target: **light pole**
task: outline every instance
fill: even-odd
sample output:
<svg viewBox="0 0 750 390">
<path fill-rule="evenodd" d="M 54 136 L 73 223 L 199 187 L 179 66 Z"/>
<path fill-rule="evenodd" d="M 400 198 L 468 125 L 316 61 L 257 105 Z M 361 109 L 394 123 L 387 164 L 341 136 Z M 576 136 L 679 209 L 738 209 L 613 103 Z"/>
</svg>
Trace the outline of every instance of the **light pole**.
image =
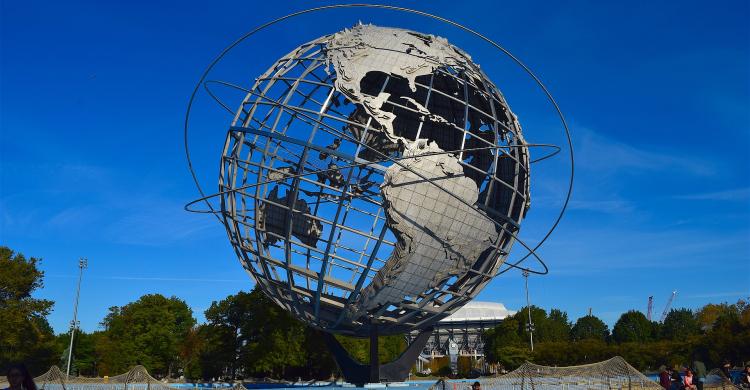
<svg viewBox="0 0 750 390">
<path fill-rule="evenodd" d="M 71 332 L 69 348 L 68 355 L 66 375 L 70 376 L 70 372 L 72 357 L 72 353 L 74 337 L 76 328 L 78 324 L 77 319 L 77 314 L 79 299 L 81 282 L 83 269 L 87 267 L 87 258 L 79 258 L 79 275 L 75 300 L 73 318 L 71 322 Z"/>
<path fill-rule="evenodd" d="M 530 304 L 528 284 L 528 280 L 529 274 L 528 270 L 523 270 L 523 276 L 525 279 L 525 285 L 527 305 L 528 316 L 528 320 L 527 329 L 529 333 L 530 337 L 530 346 L 532 353 L 534 349 L 533 338 L 534 325 L 532 321 Z"/>
</svg>

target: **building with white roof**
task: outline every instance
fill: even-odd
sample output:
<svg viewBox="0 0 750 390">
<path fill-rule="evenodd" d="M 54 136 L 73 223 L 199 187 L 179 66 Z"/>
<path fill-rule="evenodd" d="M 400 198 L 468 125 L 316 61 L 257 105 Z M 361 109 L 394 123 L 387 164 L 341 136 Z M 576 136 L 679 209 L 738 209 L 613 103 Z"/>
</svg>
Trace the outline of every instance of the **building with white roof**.
<svg viewBox="0 0 750 390">
<path fill-rule="evenodd" d="M 497 322 L 516 313 L 513 311 L 509 311 L 503 303 L 489 302 L 471 301 L 450 316 L 440 321 L 440 323 L 459 322 Z"/>
<path fill-rule="evenodd" d="M 485 331 L 494 328 L 504 319 L 516 313 L 508 309 L 501 303 L 491 302 L 471 301 L 453 314 L 434 325 L 433 334 L 425 346 L 422 356 L 428 358 L 444 356 L 449 353 L 449 345 L 451 341 L 457 345 L 459 355 L 480 357 L 484 355 L 484 341 L 482 335 Z M 410 342 L 420 333 L 416 331 L 410 334 Z"/>
</svg>

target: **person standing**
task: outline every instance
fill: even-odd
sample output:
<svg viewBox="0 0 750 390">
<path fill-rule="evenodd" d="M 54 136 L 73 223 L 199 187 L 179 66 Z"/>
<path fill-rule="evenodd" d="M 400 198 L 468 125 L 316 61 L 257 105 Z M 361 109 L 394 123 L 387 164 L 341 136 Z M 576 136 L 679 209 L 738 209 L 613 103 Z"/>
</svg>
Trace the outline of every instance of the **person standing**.
<svg viewBox="0 0 750 390">
<path fill-rule="evenodd" d="M 703 386 L 706 378 L 707 370 L 705 364 L 700 360 L 697 359 L 693 361 L 693 370 L 695 378 L 695 384 L 698 390 L 703 390 Z"/>
<path fill-rule="evenodd" d="M 742 388 L 750 388 L 750 364 L 747 364 L 744 369 L 742 373 L 740 375 L 740 384 Z"/>
<path fill-rule="evenodd" d="M 725 360 L 721 367 L 720 372 L 722 379 L 724 383 L 732 384 L 733 383 L 730 370 L 731 368 L 731 363 L 727 360 Z"/>
<path fill-rule="evenodd" d="M 32 378 L 24 364 L 15 364 L 11 365 L 7 372 L 7 379 L 10 386 L 7 390 L 38 390 Z"/>
<path fill-rule="evenodd" d="M 685 388 L 678 370 L 673 370 L 671 373 L 671 381 L 670 385 L 669 390 L 682 390 Z"/>
<path fill-rule="evenodd" d="M 683 384 L 685 389 L 688 390 L 697 390 L 697 387 L 694 382 L 694 376 L 692 371 L 690 368 L 686 368 L 685 371 L 685 375 L 683 379 Z"/>
<path fill-rule="evenodd" d="M 671 376 L 669 370 L 669 368 L 665 366 L 662 366 L 659 375 L 659 382 L 662 387 L 666 389 L 669 389 L 671 384 Z"/>
</svg>

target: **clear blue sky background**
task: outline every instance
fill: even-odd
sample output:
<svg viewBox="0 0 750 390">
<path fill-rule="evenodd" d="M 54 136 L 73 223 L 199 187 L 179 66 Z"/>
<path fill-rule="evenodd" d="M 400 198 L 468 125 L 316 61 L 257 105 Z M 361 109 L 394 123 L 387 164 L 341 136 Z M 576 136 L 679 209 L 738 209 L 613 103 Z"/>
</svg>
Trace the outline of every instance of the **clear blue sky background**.
<svg viewBox="0 0 750 390">
<path fill-rule="evenodd" d="M 600 2 L 451 2 L 443 0 L 399 3 L 452 18 L 476 29 L 503 44 L 533 68 L 556 96 L 572 126 L 578 171 L 571 209 L 541 253 L 551 266 L 550 275 L 530 278 L 532 302 L 545 308 L 557 307 L 567 311 L 573 320 L 591 310 L 611 325 L 626 309 L 646 310 L 647 297 L 654 294 L 658 313 L 673 289 L 679 291 L 674 306 L 695 308 L 710 302 L 734 301 L 750 295 L 750 13 L 748 1 Z M 95 330 L 110 306 L 125 304 L 148 292 L 175 295 L 187 301 L 199 319 L 211 302 L 252 286 L 232 252 L 222 227 L 210 216 L 185 213 L 181 207 L 197 196 L 185 165 L 181 133 L 187 100 L 203 68 L 228 43 L 268 19 L 322 2 L 77 2 L 2 1 L 2 64 L 0 144 L 0 243 L 28 255 L 44 258 L 45 284 L 37 296 L 57 301 L 49 320 L 57 332 L 65 331 L 71 318 L 78 257 L 89 257 L 81 295 L 80 323 L 86 331 Z M 216 76 L 247 85 L 279 56 L 306 41 L 362 21 L 438 34 L 469 51 L 507 96 L 532 142 L 563 142 L 552 111 L 529 79 L 485 44 L 443 24 L 392 12 L 356 9 L 302 17 L 247 42 Z M 538 241 L 560 204 L 565 186 L 565 158 L 558 158 L 534 166 L 533 202 L 522 236 L 531 243 Z M 229 119 L 205 98 L 196 118 L 194 150 L 200 177 L 209 189 L 215 188 L 220 150 Z M 504 302 L 511 310 L 523 306 L 523 280 L 517 271 L 495 279 L 478 299 Z M 516 245 L 514 258 L 524 252 Z"/>
</svg>

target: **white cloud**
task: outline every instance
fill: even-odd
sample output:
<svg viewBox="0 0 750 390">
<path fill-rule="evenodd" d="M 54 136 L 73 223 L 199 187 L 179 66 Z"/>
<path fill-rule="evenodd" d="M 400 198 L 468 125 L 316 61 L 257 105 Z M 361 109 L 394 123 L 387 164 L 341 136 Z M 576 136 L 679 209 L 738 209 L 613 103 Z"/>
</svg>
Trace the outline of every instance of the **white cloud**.
<svg viewBox="0 0 750 390">
<path fill-rule="evenodd" d="M 694 294 L 690 294 L 684 295 L 680 298 L 689 299 L 700 299 L 719 298 L 734 297 L 738 298 L 750 296 L 750 289 L 744 291 L 724 292 L 712 293 Z"/>
<path fill-rule="evenodd" d="M 175 199 L 171 192 L 172 180 L 157 176 L 141 175 L 133 177 L 125 177 L 130 174 L 102 167 L 77 163 L 63 164 L 47 163 L 30 166 L 29 176 L 37 177 L 45 186 L 15 186 L 11 192 L 0 194 L 0 229 L 13 229 L 15 234 L 34 235 L 50 235 L 62 239 L 69 237 L 80 238 L 81 232 L 86 232 L 87 237 L 104 242 L 152 246 L 163 246 L 198 237 L 213 227 L 217 236 L 224 231 L 214 218 L 204 215 L 192 214 L 185 211 L 182 199 Z"/>
<path fill-rule="evenodd" d="M 112 222 L 108 224 L 104 230 L 106 234 L 113 242 L 136 245 L 157 246 L 169 244 L 194 237 L 200 233 L 215 227 L 215 233 L 224 231 L 214 218 L 201 214 L 192 214 L 184 211 L 182 204 L 176 202 L 153 199 L 141 199 L 137 203 L 127 204 L 125 212 L 120 213 L 119 218 L 115 217 Z"/>
<path fill-rule="evenodd" d="M 698 176 L 708 176 L 714 174 L 716 170 L 712 164 L 701 160 L 693 155 L 687 155 L 664 148 L 657 150 L 652 147 L 640 146 L 606 137 L 600 133 L 582 127 L 576 129 L 577 148 L 576 164 L 583 171 L 622 173 L 639 171 L 643 172 L 655 172 L 676 171 Z"/>
<path fill-rule="evenodd" d="M 745 201 L 750 200 L 750 187 L 746 188 L 743 188 L 712 192 L 707 192 L 674 196 L 675 199 L 694 200 L 730 201 Z"/>
<path fill-rule="evenodd" d="M 561 275 L 582 275 L 605 274 L 625 270 L 673 269 L 679 267 L 699 268 L 716 260 L 717 253 L 721 253 L 723 258 L 741 258 L 748 254 L 748 232 L 744 231 L 729 235 L 710 234 L 692 229 L 664 231 L 635 231 L 622 227 L 608 227 L 599 229 L 577 228 L 573 231 L 563 231 L 556 235 L 542 248 L 543 254 L 552 272 Z M 700 241 L 694 238 L 701 237 Z"/>
<path fill-rule="evenodd" d="M 54 228 L 58 228 L 69 229 L 73 227 L 78 228 L 87 223 L 95 223 L 100 214 L 96 206 L 90 204 L 88 205 L 79 205 L 66 208 L 52 215 L 47 221 L 47 225 Z"/>
<path fill-rule="evenodd" d="M 569 209 L 572 210 L 593 211 L 612 214 L 625 213 L 630 213 L 635 210 L 635 206 L 631 201 L 613 199 L 611 200 L 571 200 L 569 203 Z"/>
<path fill-rule="evenodd" d="M 131 276 L 107 276 L 87 275 L 85 279 L 114 280 L 137 281 L 146 281 L 175 282 L 205 282 L 228 283 L 240 283 L 247 284 L 249 279 L 230 279 L 208 278 L 189 278 L 167 277 L 153 277 Z M 78 275 L 47 274 L 45 277 L 51 278 L 74 279 L 78 278 Z"/>
</svg>

